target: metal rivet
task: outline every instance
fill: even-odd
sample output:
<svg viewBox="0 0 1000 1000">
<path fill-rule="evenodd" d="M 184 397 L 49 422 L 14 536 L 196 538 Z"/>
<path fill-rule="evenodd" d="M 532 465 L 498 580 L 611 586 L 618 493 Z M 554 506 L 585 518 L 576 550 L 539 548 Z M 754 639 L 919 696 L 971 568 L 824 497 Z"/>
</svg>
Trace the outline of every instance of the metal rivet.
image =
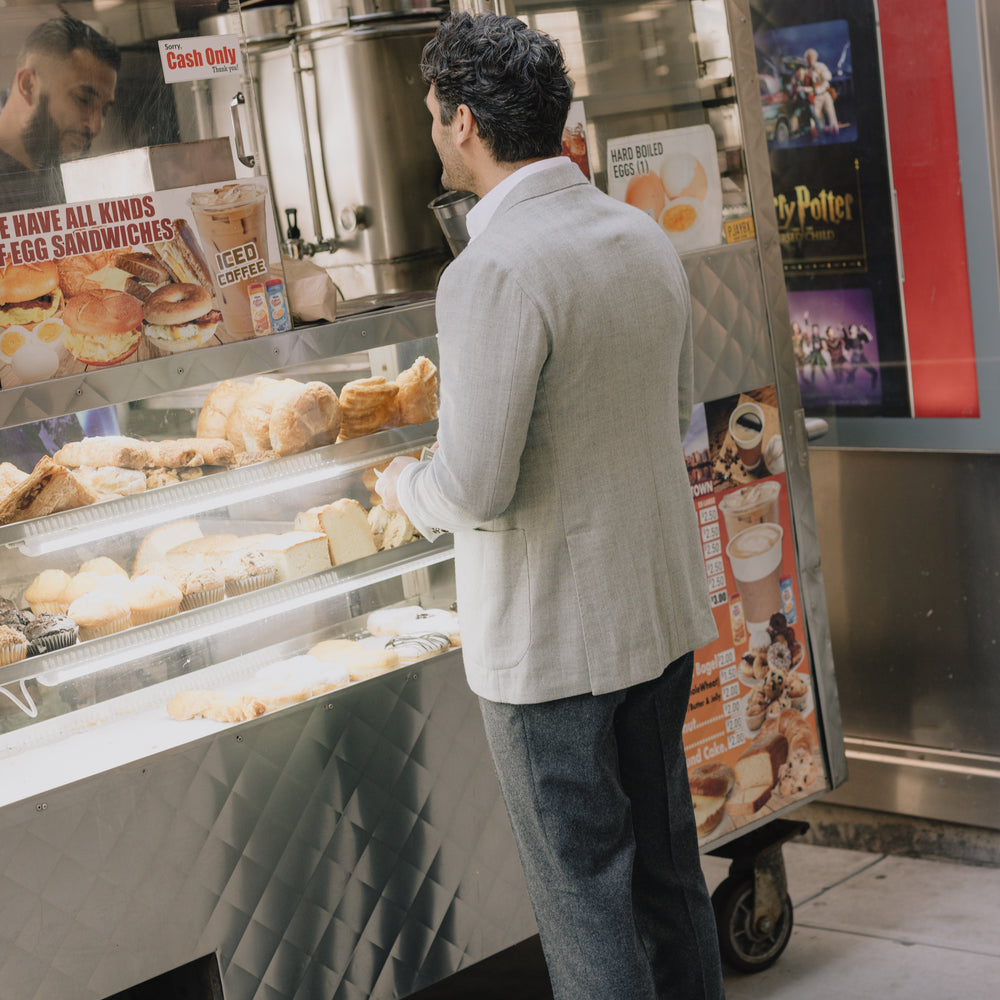
<svg viewBox="0 0 1000 1000">
<path fill-rule="evenodd" d="M 36 805 L 36 811 L 41 812 L 47 810 L 47 803 L 42 802 Z"/>
</svg>

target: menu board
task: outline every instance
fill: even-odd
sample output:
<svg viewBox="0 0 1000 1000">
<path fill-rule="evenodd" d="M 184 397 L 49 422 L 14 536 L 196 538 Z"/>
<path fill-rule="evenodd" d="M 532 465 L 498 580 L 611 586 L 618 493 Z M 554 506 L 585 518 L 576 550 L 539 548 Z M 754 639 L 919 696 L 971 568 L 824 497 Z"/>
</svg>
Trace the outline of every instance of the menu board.
<svg viewBox="0 0 1000 1000">
<path fill-rule="evenodd" d="M 148 194 L 42 207 L 0 214 L 0 389 L 292 329 L 267 181 L 261 177 L 250 180 L 157 191 Z"/>
<path fill-rule="evenodd" d="M 775 388 L 768 387 L 696 406 L 684 446 L 700 531 L 711 601 L 719 638 L 695 653 L 695 671 L 684 730 L 686 758 L 700 836 L 706 841 L 725 835 L 828 787 L 820 747 L 813 678 L 806 641 Z"/>
</svg>

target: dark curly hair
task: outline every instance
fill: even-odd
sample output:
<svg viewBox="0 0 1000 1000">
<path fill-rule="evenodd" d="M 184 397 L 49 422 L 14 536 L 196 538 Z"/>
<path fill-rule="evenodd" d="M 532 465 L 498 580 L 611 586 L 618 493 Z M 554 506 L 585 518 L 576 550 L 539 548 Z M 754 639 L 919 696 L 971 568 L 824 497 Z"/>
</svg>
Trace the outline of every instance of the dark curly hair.
<svg viewBox="0 0 1000 1000">
<path fill-rule="evenodd" d="M 440 26 L 436 35 L 424 48 L 420 67 L 424 82 L 434 88 L 443 125 L 450 122 L 460 104 L 467 105 L 475 117 L 480 138 L 498 162 L 507 163 L 560 155 L 561 139 L 574 89 L 566 68 L 561 47 L 555 39 L 530 28 L 516 18 L 491 14 L 471 15 L 465 12 L 450 15 Z"/>
</svg>

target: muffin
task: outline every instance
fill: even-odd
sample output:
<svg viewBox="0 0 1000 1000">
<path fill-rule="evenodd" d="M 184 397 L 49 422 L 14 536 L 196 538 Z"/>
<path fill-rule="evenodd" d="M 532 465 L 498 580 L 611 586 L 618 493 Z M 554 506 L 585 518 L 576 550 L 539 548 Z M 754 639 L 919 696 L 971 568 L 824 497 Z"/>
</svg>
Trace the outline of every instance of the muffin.
<svg viewBox="0 0 1000 1000">
<path fill-rule="evenodd" d="M 10 626 L 21 631 L 36 617 L 30 611 L 20 610 L 14 607 L 5 607 L 0 610 L 0 625 Z"/>
<path fill-rule="evenodd" d="M 70 581 L 70 575 L 63 570 L 49 569 L 41 572 L 28 587 L 24 594 L 24 598 L 34 615 L 45 612 L 54 613 L 59 613 L 63 610 L 60 602 L 61 594 Z"/>
<path fill-rule="evenodd" d="M 103 556 L 99 556 L 86 561 L 80 567 L 79 572 L 91 573 L 100 576 L 113 576 L 115 575 L 128 576 L 126 570 L 109 557 Z"/>
<path fill-rule="evenodd" d="M 129 627 L 131 620 L 131 608 L 123 595 L 95 590 L 77 599 L 68 609 L 68 616 L 79 626 L 79 639 L 83 641 L 115 633 Z"/>
<path fill-rule="evenodd" d="M 133 626 L 153 622 L 177 613 L 180 609 L 183 594 L 177 586 L 154 574 L 144 574 L 131 583 L 128 593 L 128 601 L 131 612 L 131 622 Z"/>
<path fill-rule="evenodd" d="M 60 597 L 61 610 L 65 613 L 69 606 L 78 598 L 97 589 L 101 585 L 102 579 L 99 575 L 87 572 L 79 572 L 69 580 Z"/>
<path fill-rule="evenodd" d="M 56 649 L 65 648 L 76 643 L 78 632 L 77 624 L 66 615 L 45 613 L 34 618 L 25 628 L 24 631 L 29 644 L 28 655 L 36 655 Z"/>
<path fill-rule="evenodd" d="M 183 597 L 181 605 L 182 610 L 189 610 L 207 605 L 222 600 L 225 595 L 225 583 L 223 575 L 220 571 L 211 567 L 198 568 L 185 574 L 182 586 Z"/>
<path fill-rule="evenodd" d="M 27 656 L 28 646 L 28 641 L 23 632 L 10 626 L 0 626 L 0 667 L 22 660 Z"/>
<path fill-rule="evenodd" d="M 250 592 L 272 584 L 277 579 L 277 569 L 273 562 L 258 550 L 250 549 L 231 553 L 220 562 L 219 568 L 224 577 L 226 594 L 231 597 Z"/>
</svg>

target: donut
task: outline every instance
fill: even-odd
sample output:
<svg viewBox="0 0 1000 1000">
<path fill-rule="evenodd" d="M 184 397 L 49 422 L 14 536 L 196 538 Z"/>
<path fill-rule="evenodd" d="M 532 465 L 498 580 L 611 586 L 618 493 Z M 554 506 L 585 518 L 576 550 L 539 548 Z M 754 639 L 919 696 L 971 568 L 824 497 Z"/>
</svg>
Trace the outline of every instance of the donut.
<svg viewBox="0 0 1000 1000">
<path fill-rule="evenodd" d="M 143 317 L 147 323 L 156 326 L 173 326 L 188 323 L 202 316 L 211 308 L 212 300 L 209 294 L 202 286 L 192 283 L 172 283 L 163 286 L 150 294 L 143 307 Z"/>
<path fill-rule="evenodd" d="M 451 641 L 448 635 L 437 632 L 400 635 L 389 638 L 385 644 L 385 648 L 394 650 L 403 661 L 414 661 L 447 650 L 451 645 Z"/>
<path fill-rule="evenodd" d="M 781 670 L 787 670 L 791 667 L 792 661 L 792 654 L 787 644 L 783 642 L 775 642 L 768 647 L 767 654 L 767 662 L 770 667 Z"/>
</svg>

